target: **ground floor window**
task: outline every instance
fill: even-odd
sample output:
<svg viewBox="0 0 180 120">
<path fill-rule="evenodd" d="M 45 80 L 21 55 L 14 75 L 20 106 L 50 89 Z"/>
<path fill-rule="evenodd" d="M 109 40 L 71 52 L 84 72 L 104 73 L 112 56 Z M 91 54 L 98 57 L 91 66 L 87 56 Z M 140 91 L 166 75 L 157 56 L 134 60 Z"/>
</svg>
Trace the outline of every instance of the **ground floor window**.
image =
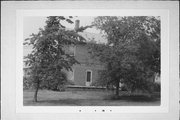
<svg viewBox="0 0 180 120">
<path fill-rule="evenodd" d="M 73 71 L 68 71 L 67 76 L 68 80 L 74 81 L 74 69 L 71 70 Z"/>
<path fill-rule="evenodd" d="M 90 85 L 92 81 L 92 71 L 91 70 L 87 70 L 86 73 L 86 86 L 90 86 Z"/>
</svg>

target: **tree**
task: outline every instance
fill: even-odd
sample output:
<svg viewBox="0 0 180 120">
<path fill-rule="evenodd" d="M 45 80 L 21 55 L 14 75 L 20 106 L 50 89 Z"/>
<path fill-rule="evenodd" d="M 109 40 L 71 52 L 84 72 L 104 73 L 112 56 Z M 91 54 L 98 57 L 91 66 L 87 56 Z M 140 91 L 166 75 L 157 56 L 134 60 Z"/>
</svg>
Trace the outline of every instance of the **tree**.
<svg viewBox="0 0 180 120">
<path fill-rule="evenodd" d="M 29 69 L 31 69 L 30 76 L 35 88 L 34 99 L 35 102 L 37 102 L 37 98 L 38 90 L 41 84 L 51 80 L 57 80 L 58 82 L 57 84 L 61 83 L 63 84 L 65 82 L 64 75 L 62 72 L 62 69 L 66 69 L 68 71 L 73 70 L 71 69 L 72 65 L 76 64 L 79 62 L 73 57 L 66 53 L 65 48 L 64 46 L 69 45 L 75 45 L 79 43 L 80 42 L 84 42 L 85 40 L 83 37 L 78 34 L 78 29 L 76 30 L 67 30 L 60 22 L 65 21 L 71 24 L 73 24 L 72 18 L 74 17 L 70 16 L 68 17 L 58 16 L 49 16 L 51 17 L 47 17 L 46 24 L 44 28 L 45 29 L 40 28 L 38 33 L 36 34 L 33 33 L 30 38 L 27 38 L 25 43 L 23 44 L 27 45 L 31 45 L 33 48 L 32 52 L 25 57 L 26 61 L 26 65 L 30 66 Z M 81 32 L 83 27 L 80 28 Z"/>
<path fill-rule="evenodd" d="M 148 17 L 144 16 L 138 17 L 128 17 L 103 16 L 95 18 L 95 19 L 93 24 L 104 33 L 107 40 L 107 44 L 89 44 L 90 51 L 93 57 L 98 57 L 100 61 L 104 64 L 106 68 L 101 75 L 101 83 L 112 84 L 116 85 L 116 95 L 119 96 L 119 83 L 123 83 L 127 88 L 128 90 L 132 92 L 138 89 L 145 91 L 151 91 L 150 87 L 152 83 L 150 79 L 156 72 L 160 73 L 160 21 L 159 17 Z"/>
</svg>

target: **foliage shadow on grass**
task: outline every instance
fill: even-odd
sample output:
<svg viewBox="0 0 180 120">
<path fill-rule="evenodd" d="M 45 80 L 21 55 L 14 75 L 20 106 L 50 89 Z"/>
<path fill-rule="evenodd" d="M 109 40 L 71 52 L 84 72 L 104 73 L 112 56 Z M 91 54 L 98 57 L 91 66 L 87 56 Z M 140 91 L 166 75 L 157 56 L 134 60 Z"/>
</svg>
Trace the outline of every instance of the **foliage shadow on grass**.
<svg viewBox="0 0 180 120">
<path fill-rule="evenodd" d="M 114 96 L 108 96 L 110 97 L 106 99 L 113 100 L 122 100 L 134 102 L 153 102 L 161 100 L 159 99 L 161 98 L 152 96 L 138 95 L 127 95 L 117 96 L 119 97 L 112 95 Z"/>
</svg>

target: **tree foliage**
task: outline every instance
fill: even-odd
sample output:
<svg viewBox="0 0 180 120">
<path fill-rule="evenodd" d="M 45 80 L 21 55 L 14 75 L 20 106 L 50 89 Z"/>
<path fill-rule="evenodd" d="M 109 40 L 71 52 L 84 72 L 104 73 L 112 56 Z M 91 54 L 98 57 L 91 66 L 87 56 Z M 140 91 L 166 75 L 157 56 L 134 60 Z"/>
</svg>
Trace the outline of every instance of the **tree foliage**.
<svg viewBox="0 0 180 120">
<path fill-rule="evenodd" d="M 66 78 L 62 72 L 63 68 L 64 69 L 70 72 L 72 65 L 79 63 L 78 62 L 74 57 L 75 56 L 70 56 L 66 51 L 64 46 L 70 45 L 74 45 L 85 40 L 83 37 L 78 34 L 78 30 L 67 30 L 63 24 L 61 24 L 63 20 L 64 21 L 68 22 L 69 24 L 73 24 L 72 18 L 74 18 L 72 16 L 68 17 L 58 16 L 49 16 L 51 17 L 47 17 L 46 24 L 44 28 L 40 28 L 38 33 L 36 34 L 33 33 L 30 38 L 27 38 L 25 43 L 23 44 L 25 45 L 29 45 L 33 47 L 33 48 L 32 52 L 25 57 L 26 63 L 26 64 L 31 70 L 30 74 L 32 82 L 33 82 L 36 89 L 35 94 L 35 101 L 37 101 L 37 96 L 38 88 L 44 83 L 50 83 L 47 81 L 51 81 L 53 83 L 54 80 L 56 84 L 64 84 Z"/>
<path fill-rule="evenodd" d="M 119 88 L 119 82 L 123 83 L 130 91 L 134 91 L 138 89 L 145 91 L 151 91 L 150 85 L 151 86 L 152 82 L 151 78 L 153 77 L 155 73 L 160 73 L 160 18 L 158 17 L 142 16 L 138 17 L 127 17 L 101 16 L 96 18 L 93 24 L 104 33 L 107 40 L 107 44 L 92 44 L 94 43 L 89 44 L 90 52 L 93 57 L 98 57 L 99 59 L 106 67 L 105 71 L 102 72 L 100 83 L 112 84 L 116 85 L 116 94 L 118 94 Z"/>
</svg>

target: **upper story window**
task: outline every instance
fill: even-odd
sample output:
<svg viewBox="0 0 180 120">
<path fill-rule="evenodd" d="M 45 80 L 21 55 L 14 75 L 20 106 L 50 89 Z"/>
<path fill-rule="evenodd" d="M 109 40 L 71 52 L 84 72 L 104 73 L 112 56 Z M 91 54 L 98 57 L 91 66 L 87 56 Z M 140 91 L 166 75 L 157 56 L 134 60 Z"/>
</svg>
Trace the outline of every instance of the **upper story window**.
<svg viewBox="0 0 180 120">
<path fill-rule="evenodd" d="M 70 54 L 68 55 L 75 56 L 75 54 L 76 46 L 74 45 L 70 45 L 69 48 L 68 52 L 69 51 L 68 53 Z"/>
</svg>

